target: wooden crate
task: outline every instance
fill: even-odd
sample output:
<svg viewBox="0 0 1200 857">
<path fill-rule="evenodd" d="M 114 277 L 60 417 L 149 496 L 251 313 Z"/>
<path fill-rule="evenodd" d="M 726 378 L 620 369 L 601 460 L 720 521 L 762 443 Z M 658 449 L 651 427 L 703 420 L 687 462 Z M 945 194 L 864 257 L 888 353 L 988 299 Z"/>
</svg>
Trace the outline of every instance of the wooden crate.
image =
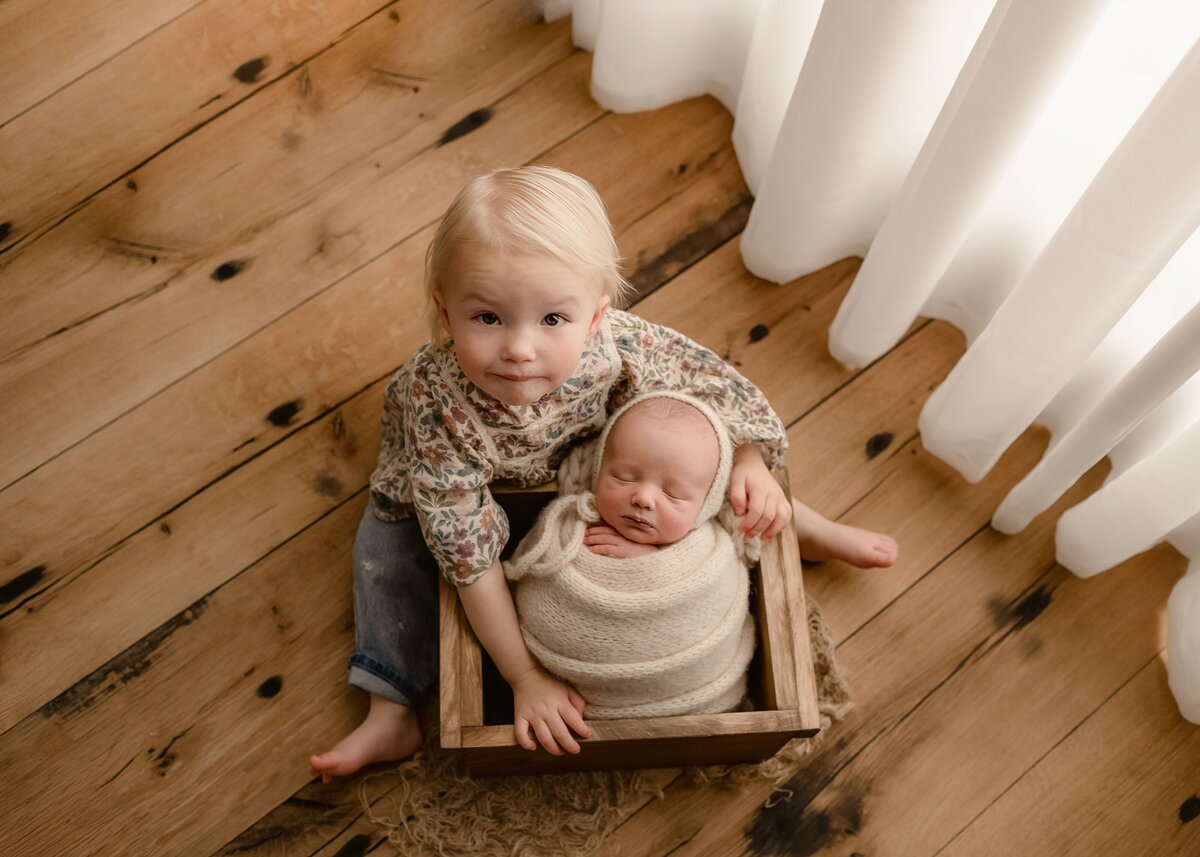
<svg viewBox="0 0 1200 857">
<path fill-rule="evenodd" d="M 475 776 L 545 773 L 622 768 L 646 768 L 756 761 L 769 757 L 793 737 L 817 734 L 819 723 L 814 672 L 808 633 L 798 545 L 794 538 L 777 537 L 764 544 L 761 563 L 752 571 L 751 609 L 755 616 L 758 640 L 748 686 L 755 710 L 735 713 L 615 720 L 588 720 L 594 735 L 581 741 L 581 753 L 553 756 L 542 749 L 527 751 L 515 742 L 512 723 L 511 693 L 472 632 L 454 587 L 442 580 L 440 594 L 440 738 L 442 749 L 460 754 L 468 770 Z M 512 530 L 510 545 L 515 545 L 541 509 L 554 495 L 553 485 L 527 491 L 494 491 L 495 495 L 508 514 Z M 785 472 L 779 478 L 786 492 L 788 488 Z"/>
</svg>

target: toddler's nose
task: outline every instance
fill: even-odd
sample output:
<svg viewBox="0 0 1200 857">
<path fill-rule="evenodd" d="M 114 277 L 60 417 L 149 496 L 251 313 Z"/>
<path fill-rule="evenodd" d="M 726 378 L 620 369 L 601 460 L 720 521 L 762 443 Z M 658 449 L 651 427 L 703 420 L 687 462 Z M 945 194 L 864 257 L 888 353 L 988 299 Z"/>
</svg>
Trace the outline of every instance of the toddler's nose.
<svg viewBox="0 0 1200 857">
<path fill-rule="evenodd" d="M 515 363 L 532 361 L 535 356 L 533 345 L 530 338 L 517 331 L 505 338 L 502 354 L 504 360 Z"/>
</svg>

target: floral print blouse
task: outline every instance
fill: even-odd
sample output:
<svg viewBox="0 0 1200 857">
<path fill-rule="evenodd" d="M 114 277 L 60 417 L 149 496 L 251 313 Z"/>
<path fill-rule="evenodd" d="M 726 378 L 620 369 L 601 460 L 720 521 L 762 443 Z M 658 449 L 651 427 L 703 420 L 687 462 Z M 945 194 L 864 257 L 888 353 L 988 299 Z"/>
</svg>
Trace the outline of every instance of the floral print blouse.
<svg viewBox="0 0 1200 857">
<path fill-rule="evenodd" d="M 760 391 L 719 356 L 680 333 L 621 310 L 609 309 L 595 336 L 587 343 L 575 376 L 537 402 L 527 405 L 507 405 L 475 387 L 462 373 L 449 346 L 425 344 L 394 376 L 386 389 L 380 457 L 370 481 L 376 515 L 387 521 L 417 515 L 427 544 L 448 582 L 461 585 L 473 583 L 497 560 L 509 537 L 508 519 L 489 491 L 489 483 L 502 478 L 524 488 L 549 482 L 574 442 L 599 433 L 609 414 L 635 395 L 660 389 L 680 390 L 707 402 L 725 421 L 735 446 L 757 442 L 771 469 L 782 465 L 787 442 L 785 428 Z"/>
</svg>

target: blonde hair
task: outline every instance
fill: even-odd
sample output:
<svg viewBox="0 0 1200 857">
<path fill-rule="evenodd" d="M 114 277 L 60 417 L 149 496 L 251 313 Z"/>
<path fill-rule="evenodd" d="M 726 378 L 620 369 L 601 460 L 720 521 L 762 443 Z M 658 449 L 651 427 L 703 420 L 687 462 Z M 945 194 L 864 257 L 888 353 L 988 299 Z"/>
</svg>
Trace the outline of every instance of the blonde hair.
<svg viewBox="0 0 1200 857">
<path fill-rule="evenodd" d="M 465 244 L 472 243 L 501 251 L 543 254 L 554 258 L 577 272 L 595 278 L 600 294 L 608 297 L 611 305 L 621 307 L 633 288 L 620 273 L 621 259 L 604 203 L 590 183 L 573 174 L 551 166 L 535 165 L 513 168 L 501 168 L 475 177 L 460 191 L 444 215 L 426 253 L 425 272 L 426 311 L 433 343 L 444 341 L 446 336 L 434 299 L 442 297 L 452 265 Z"/>
</svg>

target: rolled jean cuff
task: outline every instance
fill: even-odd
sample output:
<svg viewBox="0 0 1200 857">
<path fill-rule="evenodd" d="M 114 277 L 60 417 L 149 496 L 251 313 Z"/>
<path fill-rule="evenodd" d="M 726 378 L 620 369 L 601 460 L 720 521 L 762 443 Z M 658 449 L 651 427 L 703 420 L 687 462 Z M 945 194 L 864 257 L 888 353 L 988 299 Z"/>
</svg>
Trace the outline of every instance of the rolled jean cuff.
<svg viewBox="0 0 1200 857">
<path fill-rule="evenodd" d="M 424 701 L 424 695 L 417 691 L 410 683 L 381 663 L 361 653 L 356 653 L 350 658 L 348 681 L 351 685 L 389 700 L 417 709 L 421 707 Z"/>
</svg>

